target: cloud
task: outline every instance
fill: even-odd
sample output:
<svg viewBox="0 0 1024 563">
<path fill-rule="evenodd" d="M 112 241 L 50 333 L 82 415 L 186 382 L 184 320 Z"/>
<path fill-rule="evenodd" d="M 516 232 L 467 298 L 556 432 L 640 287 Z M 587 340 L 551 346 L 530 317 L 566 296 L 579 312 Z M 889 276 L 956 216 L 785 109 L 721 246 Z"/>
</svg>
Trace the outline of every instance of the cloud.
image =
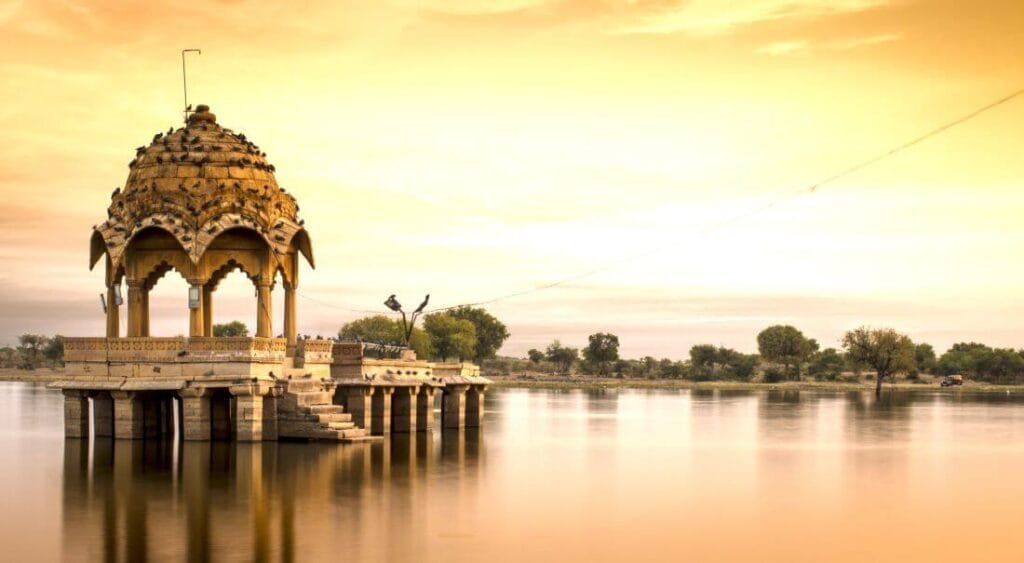
<svg viewBox="0 0 1024 563">
<path fill-rule="evenodd" d="M 727 33 L 737 28 L 765 22 L 789 19 L 810 19 L 864 11 L 885 6 L 887 0 L 740 0 L 725 4 L 711 0 L 695 0 L 684 5 L 651 14 L 634 24 L 622 27 L 618 32 L 625 34 L 666 34 L 679 33 L 702 34 L 718 34 Z"/>
<path fill-rule="evenodd" d="M 794 54 L 798 52 L 805 51 L 810 44 L 810 40 L 794 40 L 774 42 L 761 47 L 755 50 L 755 52 L 765 54 L 772 56 L 785 56 Z"/>
<path fill-rule="evenodd" d="M 848 39 L 823 42 L 815 42 L 805 39 L 798 39 L 772 42 L 755 49 L 756 53 L 772 56 L 788 56 L 798 54 L 805 54 L 815 50 L 851 50 L 875 46 L 900 40 L 900 34 L 890 33 L 862 37 L 856 37 Z"/>
</svg>

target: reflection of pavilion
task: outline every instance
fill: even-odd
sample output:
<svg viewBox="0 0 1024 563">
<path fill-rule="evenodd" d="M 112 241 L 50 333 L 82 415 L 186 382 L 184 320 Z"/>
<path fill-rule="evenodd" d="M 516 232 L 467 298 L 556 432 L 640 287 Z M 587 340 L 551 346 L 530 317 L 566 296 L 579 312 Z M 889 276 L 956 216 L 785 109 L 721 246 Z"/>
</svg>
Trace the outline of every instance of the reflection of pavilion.
<svg viewBox="0 0 1024 563">
<path fill-rule="evenodd" d="M 106 337 L 65 339 L 66 379 L 53 384 L 65 393 L 65 428 L 67 437 L 107 436 L 136 439 L 178 434 L 190 440 L 229 439 L 255 441 L 285 438 L 361 441 L 383 434 L 429 430 L 433 425 L 434 391 L 442 390 L 442 424 L 454 428 L 480 425 L 486 381 L 472 364 L 436 364 L 416 360 L 414 355 L 392 360 L 365 359 L 362 345 L 297 339 L 296 302 L 300 256 L 314 266 L 311 241 L 298 216 L 299 207 L 294 197 L 278 186 L 265 154 L 245 136 L 219 125 L 207 106 L 199 106 L 183 127 L 155 135 L 149 147 L 139 147 L 123 190 L 114 190 L 107 220 L 95 227 L 91 240 L 90 265 L 106 257 Z M 256 335 L 252 337 L 219 338 L 212 335 L 214 296 L 221 279 L 238 268 L 254 283 L 257 303 Z M 188 280 L 189 336 L 166 338 L 150 336 L 149 292 L 172 269 Z M 284 287 L 284 338 L 272 338 L 272 289 L 279 279 Z M 127 286 L 126 337 L 121 337 L 122 280 Z"/>
<path fill-rule="evenodd" d="M 279 443 L 178 442 L 163 440 L 133 441 L 99 439 L 92 441 L 68 440 L 65 447 L 63 504 L 65 560 L 137 561 L 146 559 L 203 561 L 224 559 L 292 561 L 302 554 L 330 552 L 350 558 L 369 558 L 375 550 L 387 550 L 393 558 L 409 560 L 422 556 L 427 528 L 423 526 L 429 515 L 441 510 L 436 501 L 457 502 L 460 495 L 471 495 L 481 467 L 478 432 L 467 430 L 460 439 L 438 442 L 429 434 L 407 434 L 359 448 Z M 440 473 L 456 471 L 461 478 L 441 491 L 433 489 Z M 391 534 L 402 534 L 403 541 L 394 541 Z"/>
</svg>

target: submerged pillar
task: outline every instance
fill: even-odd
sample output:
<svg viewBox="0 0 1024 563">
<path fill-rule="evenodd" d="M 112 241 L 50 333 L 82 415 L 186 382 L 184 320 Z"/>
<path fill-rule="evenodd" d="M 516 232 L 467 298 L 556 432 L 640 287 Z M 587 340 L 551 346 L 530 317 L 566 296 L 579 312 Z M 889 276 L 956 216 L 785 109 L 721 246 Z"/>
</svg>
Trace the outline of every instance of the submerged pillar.
<svg viewBox="0 0 1024 563">
<path fill-rule="evenodd" d="M 443 391 L 442 400 L 442 427 L 445 429 L 459 429 L 464 427 L 466 407 L 466 392 L 469 386 L 463 385 L 446 385 Z"/>
<path fill-rule="evenodd" d="M 283 394 L 283 388 L 276 386 L 271 388 L 263 398 L 262 425 L 263 440 L 268 441 L 276 441 L 278 438 L 278 423 L 277 410 L 279 401 L 279 397 Z"/>
<path fill-rule="evenodd" d="M 63 389 L 64 401 L 64 412 L 65 434 L 66 438 L 89 438 L 89 408 L 87 395 L 84 391 Z"/>
<path fill-rule="evenodd" d="M 370 430 L 372 435 L 385 435 L 390 433 L 391 413 L 391 399 L 394 388 L 387 386 L 373 387 L 371 418 Z"/>
<path fill-rule="evenodd" d="M 203 387 L 189 387 L 178 392 L 181 399 L 181 424 L 183 428 L 183 440 L 211 440 L 211 423 L 209 397 L 209 391 Z"/>
<path fill-rule="evenodd" d="M 346 412 L 351 414 L 353 423 L 359 428 L 370 429 L 370 415 L 372 411 L 372 400 L 373 388 L 368 385 L 346 385 L 337 387 L 334 397 L 334 404 L 343 406 Z"/>
<path fill-rule="evenodd" d="M 428 431 L 433 429 L 434 425 L 434 405 L 435 387 L 428 385 L 422 385 L 419 390 L 416 400 L 416 431 Z"/>
<path fill-rule="evenodd" d="M 94 436 L 98 438 L 103 437 L 114 437 L 114 402 L 108 393 L 100 393 L 92 396 L 93 414 L 93 428 Z"/>
<path fill-rule="evenodd" d="M 482 425 L 482 421 L 484 412 L 484 387 L 475 385 L 470 387 L 466 394 L 466 400 L 464 424 L 466 428 L 478 428 Z"/>
<path fill-rule="evenodd" d="M 263 441 L 263 390 L 256 384 L 246 384 L 244 385 L 235 385 L 229 388 L 230 393 L 234 396 L 235 410 L 234 420 L 235 426 L 234 436 L 237 441 Z"/>
<path fill-rule="evenodd" d="M 392 397 L 391 414 L 392 412 L 392 422 L 391 431 L 394 433 L 405 433 L 416 432 L 417 428 L 417 404 L 418 390 L 416 386 L 403 386 L 399 387 L 395 387 Z"/>
<path fill-rule="evenodd" d="M 114 405 L 114 436 L 118 439 L 142 439 L 144 431 L 144 415 L 142 402 L 134 392 L 118 391 L 112 391 L 111 395 Z"/>
</svg>

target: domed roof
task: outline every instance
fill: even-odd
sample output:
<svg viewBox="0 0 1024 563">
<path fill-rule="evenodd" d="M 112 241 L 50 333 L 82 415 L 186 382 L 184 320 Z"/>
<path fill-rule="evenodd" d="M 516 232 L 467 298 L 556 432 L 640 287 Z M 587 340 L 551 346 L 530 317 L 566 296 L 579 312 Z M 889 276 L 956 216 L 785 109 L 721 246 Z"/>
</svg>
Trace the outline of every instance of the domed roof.
<svg viewBox="0 0 1024 563">
<path fill-rule="evenodd" d="M 130 172 L 123 189 L 114 190 L 107 220 L 93 229 L 90 268 L 107 252 L 115 266 L 119 264 L 132 237 L 143 229 L 157 227 L 174 236 L 194 263 L 198 263 L 207 247 L 221 232 L 234 228 L 248 228 L 261 234 L 275 253 L 285 254 L 293 242 L 313 265 L 313 259 L 308 237 L 298 216 L 299 207 L 295 199 L 276 183 L 273 165 L 267 162 L 266 155 L 244 135 L 219 125 L 207 106 L 199 105 L 184 127 L 155 134 L 150 145 L 137 147 L 136 156 L 129 164 Z"/>
</svg>

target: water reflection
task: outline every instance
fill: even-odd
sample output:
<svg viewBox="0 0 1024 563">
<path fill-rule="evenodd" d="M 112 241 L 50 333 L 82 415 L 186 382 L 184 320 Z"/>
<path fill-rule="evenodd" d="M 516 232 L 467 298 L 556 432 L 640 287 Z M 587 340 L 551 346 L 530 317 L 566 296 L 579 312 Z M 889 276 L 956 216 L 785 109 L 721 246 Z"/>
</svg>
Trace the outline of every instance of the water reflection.
<svg viewBox="0 0 1024 563">
<path fill-rule="evenodd" d="M 149 559 L 288 561 L 324 553 L 325 540 L 333 551 L 343 546 L 346 555 L 371 557 L 382 554 L 389 558 L 416 559 L 416 543 L 384 541 L 392 530 L 410 530 L 419 525 L 413 518 L 431 501 L 426 484 L 435 477 L 466 485 L 476 479 L 480 466 L 480 434 L 476 431 L 463 431 L 436 436 L 416 435 L 398 436 L 382 444 L 351 446 L 319 444 L 143 441 L 67 440 L 64 446 L 64 560 L 139 561 Z"/>
<path fill-rule="evenodd" d="M 838 393 L 713 390 L 495 391 L 487 394 L 484 432 L 416 434 L 369 446 L 276 443 L 248 444 L 62 440 L 59 433 L 60 395 L 0 386 L 0 478 L 8 507 L 0 511 L 0 538 L 10 560 L 313 560 L 471 561 L 482 560 L 927 561 L 1023 560 L 1024 544 L 1017 531 L 1024 514 L 1024 396 L 966 395 L 944 392 L 895 393 L 876 400 L 871 393 Z"/>
</svg>

